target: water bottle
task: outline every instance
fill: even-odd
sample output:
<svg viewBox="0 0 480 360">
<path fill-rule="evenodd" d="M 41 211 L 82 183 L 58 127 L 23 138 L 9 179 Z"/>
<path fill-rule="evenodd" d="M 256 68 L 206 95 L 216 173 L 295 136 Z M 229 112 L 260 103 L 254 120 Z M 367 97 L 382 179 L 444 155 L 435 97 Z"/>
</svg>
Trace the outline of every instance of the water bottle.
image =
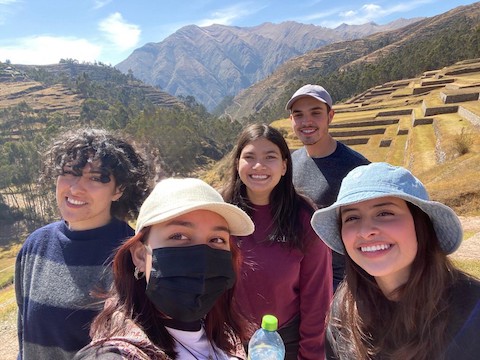
<svg viewBox="0 0 480 360">
<path fill-rule="evenodd" d="M 281 337 L 277 331 L 278 325 L 278 319 L 272 315 L 263 315 L 261 328 L 256 331 L 248 343 L 248 360 L 284 360 L 285 356 L 285 347 Z"/>
</svg>

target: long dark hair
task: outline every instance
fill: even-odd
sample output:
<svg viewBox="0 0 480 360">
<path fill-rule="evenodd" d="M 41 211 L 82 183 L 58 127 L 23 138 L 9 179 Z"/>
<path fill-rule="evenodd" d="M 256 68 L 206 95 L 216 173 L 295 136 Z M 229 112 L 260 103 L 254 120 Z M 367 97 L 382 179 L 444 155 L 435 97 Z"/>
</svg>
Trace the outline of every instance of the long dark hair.
<svg viewBox="0 0 480 360">
<path fill-rule="evenodd" d="M 117 251 L 113 261 L 113 268 L 114 284 L 103 309 L 94 320 L 91 326 L 90 333 L 91 337 L 108 339 L 124 332 L 126 321 L 133 320 L 146 334 L 152 342 L 172 358 L 177 358 L 174 349 L 174 340 L 165 327 L 162 315 L 146 295 L 146 278 L 136 280 L 133 275 L 135 267 L 131 255 L 130 250 L 140 242 L 144 243 L 148 237 L 150 227 L 147 227 L 124 243 Z M 226 291 L 217 301 L 205 318 L 205 329 L 207 337 L 210 341 L 214 342 L 217 347 L 229 353 L 234 353 L 236 344 L 231 340 L 236 336 L 243 342 L 247 341 L 250 324 L 237 312 L 233 310 L 232 302 L 233 288 Z M 233 240 L 230 244 L 234 269 L 238 277 L 240 265 L 240 251 Z M 123 316 L 116 316 L 119 312 Z"/>
<path fill-rule="evenodd" d="M 239 136 L 236 144 L 231 153 L 231 165 L 229 177 L 225 183 L 223 190 L 221 192 L 225 200 L 241 208 L 248 213 L 251 214 L 252 205 L 248 198 L 245 184 L 241 180 L 237 170 L 237 166 L 241 153 L 245 146 L 259 138 L 264 138 L 276 145 L 279 149 L 283 160 L 286 160 L 286 171 L 272 191 L 270 195 L 269 202 L 271 205 L 273 221 L 272 230 L 270 236 L 270 240 L 281 239 L 285 239 L 287 247 L 304 250 L 304 245 L 302 241 L 302 235 L 304 232 L 301 221 L 295 221 L 299 215 L 300 209 L 307 211 L 309 215 L 312 215 L 314 208 L 313 204 L 308 199 L 297 192 L 293 184 L 292 160 L 290 151 L 284 138 L 278 130 L 265 124 L 253 124 L 246 127 Z"/>
<path fill-rule="evenodd" d="M 444 348 L 449 312 L 447 290 L 463 272 L 455 268 L 447 256 L 441 249 L 431 221 L 427 214 L 413 204 L 406 202 L 413 217 L 418 244 L 418 250 L 411 267 L 408 281 L 395 291 L 395 297 L 398 301 L 391 301 L 382 293 L 373 276 L 369 275 L 350 258 L 346 252 L 346 281 L 342 283 L 337 291 L 332 309 L 328 321 L 327 332 L 335 334 L 334 349 L 338 354 L 340 359 L 359 359 L 384 358 L 400 360 L 417 359 L 438 359 Z"/>
</svg>

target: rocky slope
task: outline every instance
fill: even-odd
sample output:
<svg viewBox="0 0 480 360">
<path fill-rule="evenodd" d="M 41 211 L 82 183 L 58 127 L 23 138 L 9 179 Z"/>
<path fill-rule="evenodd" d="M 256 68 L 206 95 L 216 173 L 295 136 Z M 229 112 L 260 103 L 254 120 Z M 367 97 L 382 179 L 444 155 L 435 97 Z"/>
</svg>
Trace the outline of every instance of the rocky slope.
<svg viewBox="0 0 480 360">
<path fill-rule="evenodd" d="M 156 86 L 175 96 L 193 96 L 210 110 L 216 107 L 226 96 L 234 96 L 240 91 L 270 75 L 277 67 L 292 58 L 332 43 L 364 37 L 374 33 L 395 29 L 418 21 L 420 18 L 406 20 L 401 19 L 386 25 L 379 25 L 372 23 L 354 26 L 344 24 L 335 29 L 331 29 L 313 25 L 302 24 L 291 21 L 279 24 L 267 23 L 247 28 L 218 25 L 203 27 L 192 25 L 182 28 L 160 43 L 149 43 L 133 52 L 128 58 L 116 65 L 116 68 L 125 73 L 132 71 L 133 75 L 148 84 Z"/>
</svg>

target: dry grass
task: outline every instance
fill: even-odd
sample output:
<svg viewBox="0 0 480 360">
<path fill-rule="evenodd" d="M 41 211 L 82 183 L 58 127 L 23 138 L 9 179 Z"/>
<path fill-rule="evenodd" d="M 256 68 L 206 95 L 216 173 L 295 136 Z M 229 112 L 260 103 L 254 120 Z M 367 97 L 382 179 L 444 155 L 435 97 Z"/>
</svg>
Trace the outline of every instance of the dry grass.
<svg viewBox="0 0 480 360">
<path fill-rule="evenodd" d="M 470 259 L 456 259 L 454 258 L 452 262 L 462 270 L 480 279 L 480 260 Z"/>
</svg>

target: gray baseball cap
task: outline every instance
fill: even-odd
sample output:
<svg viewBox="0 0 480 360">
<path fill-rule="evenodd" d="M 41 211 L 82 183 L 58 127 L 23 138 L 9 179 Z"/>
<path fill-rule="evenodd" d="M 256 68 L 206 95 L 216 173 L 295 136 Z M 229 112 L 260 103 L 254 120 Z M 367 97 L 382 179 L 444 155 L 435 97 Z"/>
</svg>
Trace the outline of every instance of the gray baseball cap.
<svg viewBox="0 0 480 360">
<path fill-rule="evenodd" d="M 331 109 L 333 105 L 332 99 L 330 95 L 322 86 L 318 85 L 307 84 L 298 89 L 292 96 L 290 100 L 286 103 L 286 110 L 290 110 L 293 105 L 298 99 L 306 97 L 312 97 L 322 102 L 327 104 Z"/>
</svg>

